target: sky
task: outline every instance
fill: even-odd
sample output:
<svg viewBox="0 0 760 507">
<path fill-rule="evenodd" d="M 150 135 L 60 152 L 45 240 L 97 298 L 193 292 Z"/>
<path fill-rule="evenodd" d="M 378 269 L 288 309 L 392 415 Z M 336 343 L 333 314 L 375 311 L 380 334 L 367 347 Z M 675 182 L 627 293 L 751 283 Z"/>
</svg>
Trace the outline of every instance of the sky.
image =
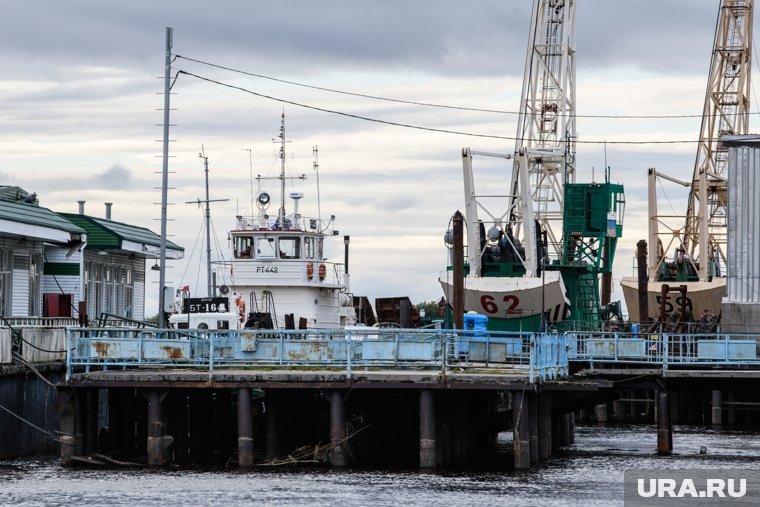
<svg viewBox="0 0 760 507">
<path fill-rule="evenodd" d="M 352 292 L 370 297 L 408 296 L 415 302 L 437 299 L 443 294 L 437 280 L 448 259 L 443 237 L 453 212 L 464 207 L 460 149 L 512 153 L 514 141 L 398 127 L 315 110 L 319 108 L 391 122 L 484 135 L 515 137 L 516 115 L 455 110 L 375 100 L 296 86 L 282 80 L 366 95 L 473 108 L 518 111 L 530 20 L 530 1 L 478 0 L 466 4 L 455 0 L 209 1 L 0 1 L 4 21 L 0 41 L 0 182 L 37 192 L 41 205 L 60 212 L 77 212 L 77 200 L 86 200 L 86 214 L 103 216 L 105 202 L 113 202 L 113 220 L 159 230 L 165 26 L 174 27 L 172 73 L 181 70 L 274 98 L 265 98 L 180 73 L 172 88 L 169 239 L 186 248 L 186 259 L 168 264 L 167 283 L 202 295 L 206 282 L 200 239 L 203 213 L 192 201 L 205 196 L 201 149 L 209 159 L 211 199 L 230 199 L 211 205 L 215 248 L 229 258 L 226 236 L 237 215 L 251 213 L 251 176 L 276 174 L 276 145 L 281 112 L 286 114 L 288 173 L 309 178 L 289 191 L 303 192 L 302 214 L 317 216 L 313 147 L 318 145 L 320 205 L 323 217 L 334 214 L 340 235 L 350 235 Z M 719 1 L 715 0 L 579 0 L 576 10 L 578 115 L 698 115 L 702 111 Z M 646 173 L 649 166 L 685 180 L 692 176 L 697 144 L 619 145 L 615 141 L 698 140 L 701 119 L 618 119 L 577 118 L 578 140 L 608 141 L 606 148 L 599 144 L 577 144 L 577 182 L 599 179 L 606 162 L 611 167 L 612 181 L 626 184 L 626 217 L 615 265 L 613 299 L 623 299 L 618 280 L 633 273 L 635 243 L 647 235 Z M 685 210 L 686 190 L 664 183 L 659 207 L 681 215 Z M 157 275 L 149 270 L 146 313 L 158 304 Z M 493 184 L 505 184 L 511 173 L 511 165 L 489 169 Z M 337 237 L 327 249 L 330 260 L 342 261 L 343 242 Z M 266 79 L 196 63 L 190 58 L 279 80 Z M 262 188 L 277 198 L 277 186 L 269 183 Z"/>
</svg>

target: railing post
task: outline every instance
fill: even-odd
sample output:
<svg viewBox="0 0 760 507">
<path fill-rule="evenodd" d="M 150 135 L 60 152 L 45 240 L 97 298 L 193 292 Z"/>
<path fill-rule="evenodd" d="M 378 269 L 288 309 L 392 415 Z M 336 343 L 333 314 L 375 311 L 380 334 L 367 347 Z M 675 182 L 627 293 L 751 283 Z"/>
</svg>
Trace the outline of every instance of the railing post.
<svg viewBox="0 0 760 507">
<path fill-rule="evenodd" d="M 143 358 L 143 348 L 144 332 L 141 331 L 139 334 L 138 355 L 138 365 L 142 364 Z"/>
<path fill-rule="evenodd" d="M 724 341 L 725 345 L 724 350 L 725 348 L 725 362 L 728 363 L 729 359 L 729 335 L 725 333 L 724 337 Z"/>
<path fill-rule="evenodd" d="M 438 334 L 439 340 L 442 347 L 441 370 L 442 374 L 445 374 L 447 367 L 448 343 L 448 337 L 444 334 Z M 440 327 L 435 328 L 440 330 Z"/>
<path fill-rule="evenodd" d="M 346 333 L 345 337 L 347 341 L 347 363 L 346 376 L 347 380 L 351 378 L 352 374 L 351 357 L 352 339 L 351 338 L 352 336 L 350 331 Z"/>
<path fill-rule="evenodd" d="M 67 382 L 70 381 L 72 373 L 72 366 L 71 362 L 72 358 L 72 333 L 70 328 L 66 328 L 66 345 L 67 349 L 66 360 L 66 374 L 65 378 Z"/>
<path fill-rule="evenodd" d="M 529 381 L 532 385 L 534 382 L 534 369 L 537 365 L 536 366 L 535 349 L 535 335 L 531 334 L 529 345 Z"/>
<path fill-rule="evenodd" d="M 214 339 L 215 333 L 210 333 L 209 344 L 209 377 L 213 377 L 214 365 Z"/>
<path fill-rule="evenodd" d="M 663 375 L 664 377 L 667 370 L 669 350 L 669 335 L 664 333 L 663 332 L 662 339 L 663 352 L 662 359 L 662 363 Z"/>
</svg>

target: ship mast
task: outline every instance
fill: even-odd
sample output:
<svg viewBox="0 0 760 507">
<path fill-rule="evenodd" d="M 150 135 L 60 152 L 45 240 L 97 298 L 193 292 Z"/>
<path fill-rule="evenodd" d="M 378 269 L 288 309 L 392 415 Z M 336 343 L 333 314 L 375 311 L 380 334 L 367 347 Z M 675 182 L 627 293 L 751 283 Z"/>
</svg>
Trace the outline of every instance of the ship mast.
<svg viewBox="0 0 760 507">
<path fill-rule="evenodd" d="M 277 139 L 272 139 L 272 142 L 281 144 L 278 151 L 278 157 L 280 160 L 280 174 L 275 177 L 263 177 L 259 174 L 255 180 L 260 181 L 270 179 L 276 179 L 280 181 L 281 193 L 281 204 L 278 212 L 278 216 L 276 224 L 277 229 L 281 230 L 285 228 L 286 213 L 285 208 L 285 183 L 287 179 L 295 179 L 306 180 L 306 174 L 294 177 L 286 177 L 285 172 L 285 162 L 286 158 L 285 149 L 285 144 L 291 142 L 286 140 L 285 127 L 285 115 L 283 110 L 281 118 L 280 132 Z"/>
<path fill-rule="evenodd" d="M 726 266 L 727 220 L 727 167 L 728 151 L 719 141 L 720 136 L 735 134 L 739 135 L 748 133 L 753 13 L 753 0 L 723 0 L 719 9 L 697 153 L 689 198 L 683 240 L 686 251 L 694 258 L 698 253 L 700 281 L 706 281 L 714 274 L 710 268 L 713 260 L 719 260 Z"/>
<path fill-rule="evenodd" d="M 279 137 L 280 143 L 279 154 L 281 169 L 279 178 L 281 183 L 281 206 L 278 212 L 278 223 L 280 228 L 284 226 L 285 220 L 285 146 L 286 142 L 285 133 L 285 116 L 283 111 L 281 118 L 281 124 Z"/>
</svg>

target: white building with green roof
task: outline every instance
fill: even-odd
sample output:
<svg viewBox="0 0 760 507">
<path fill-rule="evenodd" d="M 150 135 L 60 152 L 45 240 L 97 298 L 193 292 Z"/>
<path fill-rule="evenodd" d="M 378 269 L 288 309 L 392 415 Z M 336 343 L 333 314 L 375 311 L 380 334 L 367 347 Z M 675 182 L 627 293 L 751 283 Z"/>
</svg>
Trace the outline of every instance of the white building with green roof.
<svg viewBox="0 0 760 507">
<path fill-rule="evenodd" d="M 146 319 L 145 300 L 146 261 L 159 259 L 160 237 L 148 229 L 110 220 L 110 205 L 106 206 L 106 218 L 84 215 L 84 203 L 80 202 L 80 214 L 57 213 L 40 206 L 35 194 L 29 194 L 19 187 L 0 186 L 0 315 L 7 319 L 17 321 L 21 318 L 78 318 L 81 304 L 91 322 L 105 314 L 139 320 Z M 167 259 L 182 259 L 184 252 L 182 248 L 171 242 L 167 242 Z M 153 316 L 158 309 L 148 312 Z"/>
</svg>

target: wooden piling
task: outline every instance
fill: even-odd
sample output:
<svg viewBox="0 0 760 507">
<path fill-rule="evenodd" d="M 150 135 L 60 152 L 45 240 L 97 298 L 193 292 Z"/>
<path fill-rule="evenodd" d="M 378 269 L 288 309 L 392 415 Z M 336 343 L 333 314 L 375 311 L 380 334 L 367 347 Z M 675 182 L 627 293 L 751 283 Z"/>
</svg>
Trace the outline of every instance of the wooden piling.
<svg viewBox="0 0 760 507">
<path fill-rule="evenodd" d="M 457 210 L 452 218 L 453 224 L 453 253 L 452 257 L 453 275 L 453 297 L 452 306 L 454 329 L 463 329 L 464 325 L 464 221 L 464 216 Z M 476 276 L 480 276 L 479 272 Z"/>
<path fill-rule="evenodd" d="M 658 390 L 656 394 L 657 406 L 657 451 L 659 455 L 671 455 L 673 446 L 672 439 L 672 426 L 670 414 L 670 402 L 667 390 Z"/>
</svg>

